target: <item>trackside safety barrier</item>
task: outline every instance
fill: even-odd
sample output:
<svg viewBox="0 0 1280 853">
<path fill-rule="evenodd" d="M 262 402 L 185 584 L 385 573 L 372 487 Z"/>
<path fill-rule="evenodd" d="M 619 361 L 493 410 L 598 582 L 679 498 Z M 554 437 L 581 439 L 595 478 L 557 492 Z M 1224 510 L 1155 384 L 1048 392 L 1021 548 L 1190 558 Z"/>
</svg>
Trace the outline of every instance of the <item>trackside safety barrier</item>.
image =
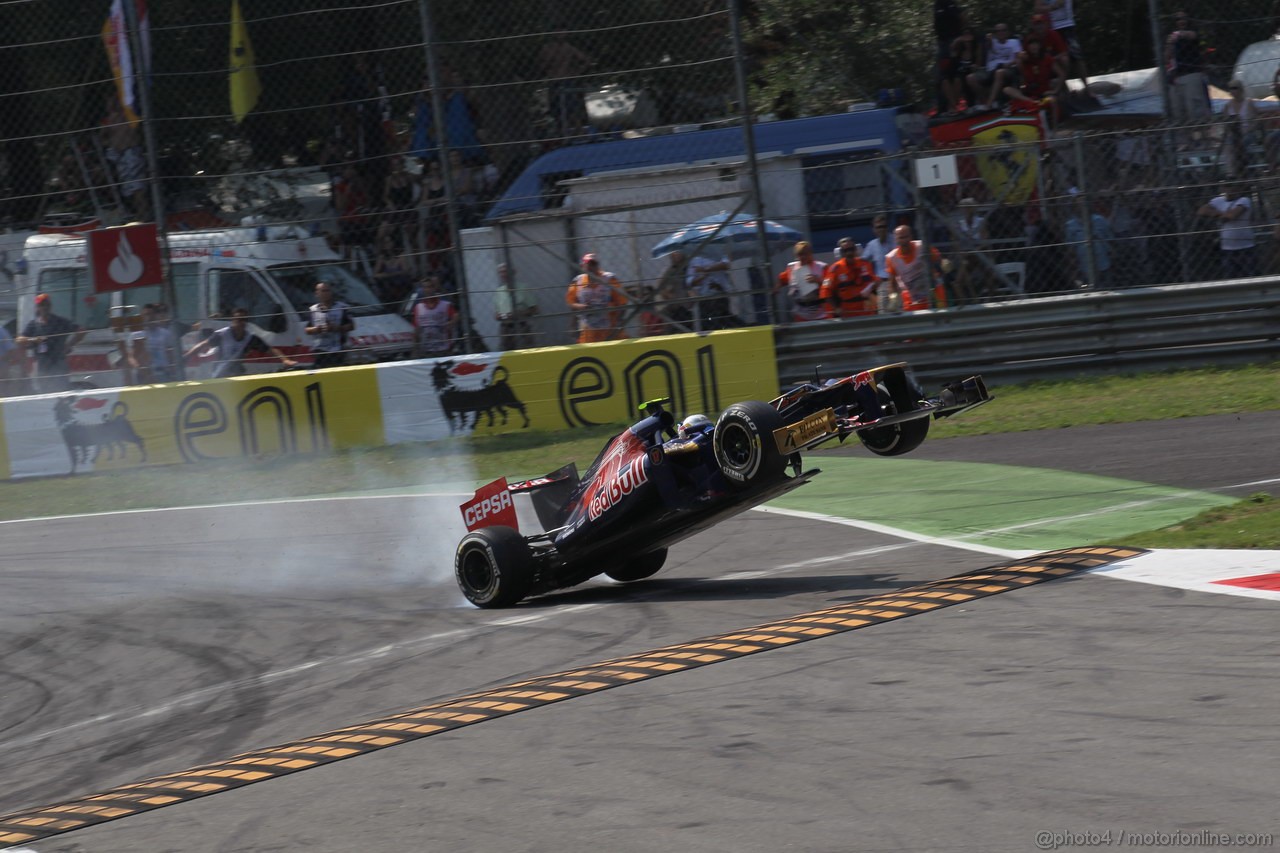
<svg viewBox="0 0 1280 853">
<path fill-rule="evenodd" d="M 908 361 L 925 386 L 978 372 L 989 380 L 1012 383 L 1087 375 L 1265 362 L 1280 358 L 1280 280 L 1272 277 L 1205 283 L 1077 293 L 931 311 L 785 326 L 776 330 L 779 377 L 784 385 L 812 379 L 816 370 L 823 377 L 852 372 L 879 363 Z"/>
<path fill-rule="evenodd" d="M 755 328 L 698 335 L 655 337 L 636 340 L 312 371 L 293 371 L 228 379 L 41 395 L 0 401 L 0 477 L 9 478 L 86 473 L 150 465 L 323 452 L 333 449 L 447 439 L 452 436 L 569 428 L 636 421 L 641 402 L 668 397 L 675 412 L 716 414 L 735 400 L 773 398 L 778 388 L 772 328 Z"/>
</svg>

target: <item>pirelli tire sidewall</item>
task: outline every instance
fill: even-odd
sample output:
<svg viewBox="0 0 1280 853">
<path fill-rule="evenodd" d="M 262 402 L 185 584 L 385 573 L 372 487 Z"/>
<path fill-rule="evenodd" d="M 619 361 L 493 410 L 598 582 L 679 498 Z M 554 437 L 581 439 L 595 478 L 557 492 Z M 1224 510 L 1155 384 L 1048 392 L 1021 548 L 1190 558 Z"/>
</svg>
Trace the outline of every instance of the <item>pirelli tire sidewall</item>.
<svg viewBox="0 0 1280 853">
<path fill-rule="evenodd" d="M 767 403 L 756 401 L 747 401 L 732 405 L 722 413 L 717 421 L 713 439 L 714 454 L 721 473 L 732 488 L 743 489 L 780 476 L 785 468 L 786 458 L 777 448 L 773 432 L 785 425 L 777 410 Z"/>
<path fill-rule="evenodd" d="M 510 527 L 495 525 L 470 532 L 460 541 L 455 554 L 455 577 L 461 591 L 467 599 L 478 607 L 488 609 L 514 606 L 530 592 L 533 580 L 533 557 L 528 543 L 518 531 Z"/>
</svg>

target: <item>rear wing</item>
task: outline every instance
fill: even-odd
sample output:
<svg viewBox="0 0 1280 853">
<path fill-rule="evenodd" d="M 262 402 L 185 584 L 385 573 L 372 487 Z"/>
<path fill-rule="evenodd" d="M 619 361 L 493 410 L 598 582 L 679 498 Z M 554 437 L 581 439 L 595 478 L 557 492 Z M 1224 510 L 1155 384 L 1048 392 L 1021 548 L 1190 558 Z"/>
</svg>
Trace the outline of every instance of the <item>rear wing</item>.
<svg viewBox="0 0 1280 853">
<path fill-rule="evenodd" d="M 459 506 L 468 531 L 498 525 L 506 526 L 519 530 L 518 520 L 513 495 L 528 494 L 539 521 L 545 531 L 558 527 L 562 509 L 579 484 L 579 477 L 575 463 L 571 463 L 542 477 L 509 484 L 506 478 L 501 478 L 477 489 L 472 498 Z"/>
<path fill-rule="evenodd" d="M 506 479 L 503 477 L 477 489 L 470 501 L 459 506 L 468 532 L 486 527 L 502 525 L 518 530 L 517 515 Z"/>
</svg>

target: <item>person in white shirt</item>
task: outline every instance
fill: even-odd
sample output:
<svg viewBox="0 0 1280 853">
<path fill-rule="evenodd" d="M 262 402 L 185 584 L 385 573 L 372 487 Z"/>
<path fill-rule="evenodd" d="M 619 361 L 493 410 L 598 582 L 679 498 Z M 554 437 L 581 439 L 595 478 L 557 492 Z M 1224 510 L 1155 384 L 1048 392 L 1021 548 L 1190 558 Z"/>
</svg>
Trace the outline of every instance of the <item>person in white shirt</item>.
<svg viewBox="0 0 1280 853">
<path fill-rule="evenodd" d="M 986 53 L 987 59 L 985 70 L 979 77 L 979 82 L 990 85 L 989 94 L 983 106 L 988 110 L 994 110 L 996 99 L 1016 69 L 1018 55 L 1022 50 L 1022 43 L 1020 39 L 1011 35 L 1008 25 L 1002 23 L 996 25 L 987 37 Z"/>
<path fill-rule="evenodd" d="M 1252 211 L 1249 196 L 1241 194 L 1240 187 L 1234 184 L 1224 184 L 1222 194 L 1210 200 L 1197 211 L 1198 216 L 1217 219 L 1222 222 L 1220 229 L 1220 244 L 1224 277 L 1229 278 L 1243 278 L 1257 275 L 1256 247 L 1251 220 Z"/>
<path fill-rule="evenodd" d="M 785 290 L 792 301 L 792 317 L 795 322 L 807 322 L 826 318 L 826 307 L 821 297 L 821 285 L 825 275 L 826 265 L 814 258 L 812 245 L 807 241 L 801 241 L 794 246 L 795 259 L 780 275 L 775 291 Z"/>
</svg>

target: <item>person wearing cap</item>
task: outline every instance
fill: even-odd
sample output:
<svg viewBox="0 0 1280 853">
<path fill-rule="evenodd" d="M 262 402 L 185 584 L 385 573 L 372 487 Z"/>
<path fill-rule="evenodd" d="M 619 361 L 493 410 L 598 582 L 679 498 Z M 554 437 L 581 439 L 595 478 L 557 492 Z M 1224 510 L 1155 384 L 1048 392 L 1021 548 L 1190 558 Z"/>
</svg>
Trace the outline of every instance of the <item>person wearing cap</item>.
<svg viewBox="0 0 1280 853">
<path fill-rule="evenodd" d="M 64 317 L 53 313 L 51 296 L 47 293 L 40 293 L 35 298 L 35 317 L 27 323 L 17 341 L 18 345 L 26 348 L 33 358 L 32 386 L 37 393 L 51 393 L 69 390 L 71 386 L 68 359 L 70 353 L 86 334 L 86 330 Z"/>
<path fill-rule="evenodd" d="M 861 257 L 862 249 L 851 237 L 841 237 L 837 245 L 838 259 L 826 268 L 820 295 L 828 307 L 828 317 L 835 319 L 872 315 L 877 312 L 875 294 L 877 282 L 872 264 Z"/>
<path fill-rule="evenodd" d="M 628 304 L 616 275 L 601 269 L 600 263 L 595 253 L 584 254 L 581 262 L 582 274 L 574 278 L 566 293 L 566 303 L 577 316 L 578 330 L 577 343 L 590 343 L 623 339 L 627 337 L 622 328 L 621 308 Z"/>
<path fill-rule="evenodd" d="M 1191 27 L 1191 21 L 1185 12 L 1179 10 L 1175 15 L 1175 27 L 1166 38 L 1164 58 L 1169 88 L 1169 107 L 1172 119 L 1183 124 L 1207 124 L 1212 116 L 1212 107 L 1203 70 L 1202 45 L 1198 32 Z"/>
</svg>

